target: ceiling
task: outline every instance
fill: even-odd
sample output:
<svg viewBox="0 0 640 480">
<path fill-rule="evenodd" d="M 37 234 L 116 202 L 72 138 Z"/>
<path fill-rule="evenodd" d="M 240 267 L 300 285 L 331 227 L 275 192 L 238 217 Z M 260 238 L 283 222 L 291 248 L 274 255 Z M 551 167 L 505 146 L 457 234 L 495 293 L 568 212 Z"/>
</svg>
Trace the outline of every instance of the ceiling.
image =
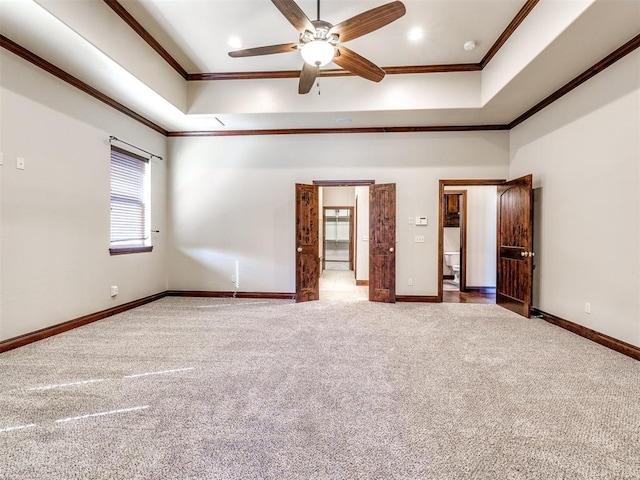
<svg viewBox="0 0 640 480">
<path fill-rule="evenodd" d="M 406 15 L 387 26 L 347 43 L 348 47 L 388 71 L 379 84 L 351 75 L 340 75 L 339 67 L 331 63 L 308 95 L 297 94 L 297 73 L 303 64 L 299 52 L 244 58 L 230 58 L 230 50 L 298 41 L 298 33 L 270 0 L 0 0 L 0 34 L 169 132 L 233 132 L 253 130 L 321 129 L 382 127 L 505 126 L 640 33 L 640 0 L 404 0 Z M 321 19 L 336 24 L 363 11 L 383 5 L 387 0 L 321 0 Z M 298 4 L 311 20 L 316 20 L 316 0 L 298 0 Z M 462 45 L 471 40 L 478 46 L 466 51 Z"/>
</svg>

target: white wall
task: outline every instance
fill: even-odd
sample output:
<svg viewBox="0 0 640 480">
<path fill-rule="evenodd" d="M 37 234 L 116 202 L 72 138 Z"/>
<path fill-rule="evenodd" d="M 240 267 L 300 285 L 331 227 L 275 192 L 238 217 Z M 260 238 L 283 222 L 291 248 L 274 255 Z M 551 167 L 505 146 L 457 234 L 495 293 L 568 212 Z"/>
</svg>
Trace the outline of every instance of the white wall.
<svg viewBox="0 0 640 480">
<path fill-rule="evenodd" d="M 294 183 L 310 183 L 314 180 L 346 180 L 372 179 L 379 183 L 397 183 L 397 294 L 438 295 L 437 254 L 438 181 L 445 178 L 500 178 L 506 176 L 508 165 L 508 132 L 487 132 L 414 133 L 406 134 L 360 134 L 187 138 L 170 138 L 170 219 L 173 238 L 170 257 L 170 289 L 221 291 L 231 290 L 230 279 L 237 259 L 240 267 L 241 291 L 268 292 L 291 292 L 295 291 L 294 200 Z M 430 220 L 428 228 L 408 224 L 408 218 L 426 214 Z M 425 243 L 414 243 L 415 234 L 425 235 Z M 406 285 L 409 277 L 413 278 L 413 286 Z"/>
<path fill-rule="evenodd" d="M 356 227 L 355 240 L 357 244 L 357 250 L 356 255 L 357 259 L 355 276 L 357 281 L 369 281 L 369 186 L 355 186 L 357 210 L 357 223 Z"/>
<path fill-rule="evenodd" d="M 166 212 L 165 207 L 166 163 L 152 160 L 152 227 L 162 232 L 153 239 L 154 249 L 152 253 L 119 256 L 109 256 L 110 149 L 107 138 L 113 135 L 162 156 L 166 156 L 166 139 L 158 134 L 2 49 L 0 59 L 2 66 L 0 149 L 5 162 L 0 168 L 0 341 L 166 290 Z M 25 157 L 26 170 L 16 170 L 17 156 Z M 110 285 L 119 285 L 120 293 L 114 300 L 110 296 Z"/>
<path fill-rule="evenodd" d="M 344 187 L 323 187 L 323 206 L 327 207 L 334 206 L 355 206 L 355 187 Z"/>
<path fill-rule="evenodd" d="M 536 265 L 539 289 L 535 297 L 540 309 L 635 345 L 640 345 L 640 166 L 640 51 L 636 50 L 607 69 L 511 131 L 510 178 L 532 173 L 536 190 L 536 212 L 542 217 L 536 219 Z M 591 303 L 591 314 L 585 313 L 585 302 Z"/>
<path fill-rule="evenodd" d="M 496 239 L 497 217 L 497 188 L 493 186 L 468 186 L 460 188 L 467 190 L 467 287 L 496 287 Z"/>
<path fill-rule="evenodd" d="M 443 234 L 443 248 L 444 252 L 460 252 L 460 227 L 444 227 Z"/>
</svg>

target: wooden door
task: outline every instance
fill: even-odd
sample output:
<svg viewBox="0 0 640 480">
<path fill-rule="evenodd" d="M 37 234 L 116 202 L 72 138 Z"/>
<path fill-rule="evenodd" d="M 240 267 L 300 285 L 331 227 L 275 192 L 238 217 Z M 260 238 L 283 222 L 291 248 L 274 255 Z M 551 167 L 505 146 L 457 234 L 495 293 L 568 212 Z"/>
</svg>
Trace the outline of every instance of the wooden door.
<svg viewBox="0 0 640 480">
<path fill-rule="evenodd" d="M 526 317 L 530 317 L 532 290 L 533 262 L 533 201 L 532 176 L 529 175 L 498 185 L 497 193 L 498 197 L 497 216 L 497 280 L 496 303 Z"/>
<path fill-rule="evenodd" d="M 395 184 L 372 184 L 370 188 L 370 237 L 369 241 L 370 255 L 369 280 L 369 301 L 395 303 L 395 256 L 396 240 L 395 236 L 396 224 L 396 193 Z"/>
<path fill-rule="evenodd" d="M 319 230 L 318 226 L 319 218 L 319 205 L 318 187 L 314 185 L 296 184 L 296 302 L 303 302 L 315 300 L 319 300 L 319 284 L 320 270 L 319 247 Z"/>
</svg>

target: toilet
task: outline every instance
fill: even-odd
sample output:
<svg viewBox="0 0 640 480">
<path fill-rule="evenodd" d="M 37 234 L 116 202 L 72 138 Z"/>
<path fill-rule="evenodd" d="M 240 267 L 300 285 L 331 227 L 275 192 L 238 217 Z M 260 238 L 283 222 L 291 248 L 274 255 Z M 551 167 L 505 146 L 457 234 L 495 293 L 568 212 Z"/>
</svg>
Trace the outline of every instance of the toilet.
<svg viewBox="0 0 640 480">
<path fill-rule="evenodd" d="M 444 255 L 445 263 L 446 265 L 454 276 L 454 283 L 459 285 L 460 281 L 460 254 L 459 250 L 454 252 L 445 252 Z"/>
</svg>

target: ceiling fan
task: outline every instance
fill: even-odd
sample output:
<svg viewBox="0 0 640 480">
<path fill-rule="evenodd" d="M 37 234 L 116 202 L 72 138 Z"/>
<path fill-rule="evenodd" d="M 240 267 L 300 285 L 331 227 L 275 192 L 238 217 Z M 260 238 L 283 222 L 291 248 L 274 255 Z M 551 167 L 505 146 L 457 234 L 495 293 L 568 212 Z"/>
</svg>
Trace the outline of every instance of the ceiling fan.
<svg viewBox="0 0 640 480">
<path fill-rule="evenodd" d="M 317 1 L 318 19 L 312 22 L 293 0 L 272 0 L 272 2 L 286 18 L 300 33 L 299 42 L 243 49 L 229 52 L 230 56 L 236 58 L 300 51 L 304 61 L 300 76 L 298 92 L 304 95 L 310 91 L 319 73 L 319 68 L 333 61 L 337 65 L 353 73 L 371 81 L 378 82 L 384 78 L 386 72 L 370 61 L 340 44 L 372 32 L 402 17 L 407 12 L 404 4 L 399 1 L 394 1 L 361 13 L 334 26 L 320 19 L 320 0 Z"/>
</svg>

